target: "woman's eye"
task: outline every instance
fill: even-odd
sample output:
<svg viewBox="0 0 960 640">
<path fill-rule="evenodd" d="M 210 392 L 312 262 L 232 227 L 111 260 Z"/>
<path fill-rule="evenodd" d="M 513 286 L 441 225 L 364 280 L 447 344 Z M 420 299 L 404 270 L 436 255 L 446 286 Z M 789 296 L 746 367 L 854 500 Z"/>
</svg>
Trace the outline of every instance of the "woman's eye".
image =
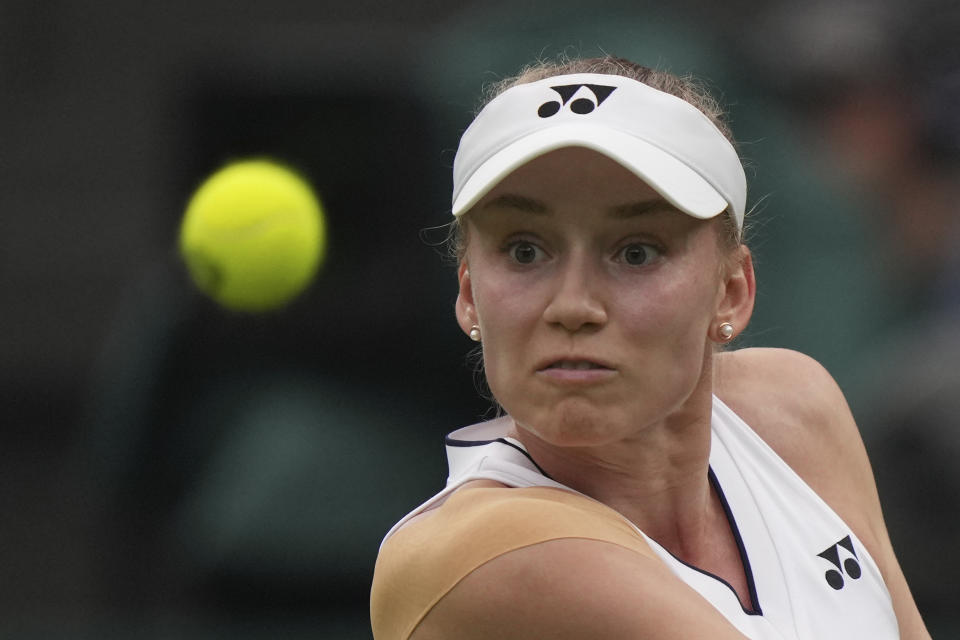
<svg viewBox="0 0 960 640">
<path fill-rule="evenodd" d="M 626 246 L 621 250 L 619 256 L 622 261 L 630 265 L 637 266 L 645 265 L 660 255 L 660 252 L 654 247 L 647 244 L 634 243 Z"/>
<path fill-rule="evenodd" d="M 524 264 L 531 264 L 538 258 L 538 248 L 534 245 L 528 242 L 521 241 L 513 244 L 509 251 L 511 256 L 517 263 Z"/>
</svg>

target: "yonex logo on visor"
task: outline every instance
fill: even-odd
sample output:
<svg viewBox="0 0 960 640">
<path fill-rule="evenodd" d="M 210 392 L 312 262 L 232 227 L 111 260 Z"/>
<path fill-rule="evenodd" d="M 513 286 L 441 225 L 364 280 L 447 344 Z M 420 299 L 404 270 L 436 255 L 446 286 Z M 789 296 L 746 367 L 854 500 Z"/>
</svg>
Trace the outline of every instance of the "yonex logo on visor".
<svg viewBox="0 0 960 640">
<path fill-rule="evenodd" d="M 657 191 L 667 202 L 691 216 L 707 220 L 729 210 L 739 229 L 742 225 L 746 199 L 746 180 L 740 159 L 729 141 L 703 112 L 684 100 L 627 77 L 603 74 L 569 74 L 511 87 L 488 103 L 463 134 L 454 162 L 453 214 L 457 216 L 467 212 L 512 171 L 540 156 L 563 147 L 584 147 L 603 154 L 624 166 Z"/>
<path fill-rule="evenodd" d="M 593 100 L 587 97 L 579 97 L 570 103 L 569 107 L 572 112 L 583 115 L 590 113 L 604 101 L 616 88 L 612 86 L 589 84 L 572 84 L 570 85 L 555 86 L 549 87 L 560 95 L 562 103 L 555 100 L 544 103 L 540 106 L 537 112 L 541 118 L 547 118 L 556 114 L 583 88 L 593 93 Z"/>
</svg>

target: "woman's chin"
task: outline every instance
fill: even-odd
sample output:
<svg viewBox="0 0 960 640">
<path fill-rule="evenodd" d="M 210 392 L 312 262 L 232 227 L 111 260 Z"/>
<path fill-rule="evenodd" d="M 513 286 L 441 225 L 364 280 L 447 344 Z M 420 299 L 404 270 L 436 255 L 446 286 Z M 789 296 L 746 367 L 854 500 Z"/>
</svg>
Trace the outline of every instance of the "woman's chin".
<svg viewBox="0 0 960 640">
<path fill-rule="evenodd" d="M 558 447 L 588 447 L 605 445 L 628 436 L 629 425 L 620 420 L 602 416 L 595 407 L 567 407 L 562 408 L 556 407 L 552 410 L 538 411 L 535 415 L 511 414 L 519 429 L 527 432 L 546 444 Z"/>
</svg>

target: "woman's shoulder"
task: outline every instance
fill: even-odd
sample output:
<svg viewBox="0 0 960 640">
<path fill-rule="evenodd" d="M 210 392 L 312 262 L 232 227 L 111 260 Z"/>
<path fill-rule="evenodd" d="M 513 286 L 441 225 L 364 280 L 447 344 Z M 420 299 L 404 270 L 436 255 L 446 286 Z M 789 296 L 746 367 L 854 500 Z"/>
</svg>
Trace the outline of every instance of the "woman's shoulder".
<svg viewBox="0 0 960 640">
<path fill-rule="evenodd" d="M 406 638 L 435 605 L 476 569 L 513 552 L 552 541 L 576 539 L 604 542 L 636 555 L 653 555 L 642 535 L 615 511 L 596 501 L 572 492 L 548 487 L 510 488 L 487 481 L 471 484 L 455 492 L 438 507 L 410 521 L 384 542 L 377 560 L 371 596 L 371 611 L 376 638 Z"/>
<path fill-rule="evenodd" d="M 743 419 L 789 463 L 799 457 L 801 463 L 812 445 L 832 446 L 836 441 L 859 436 L 842 391 L 828 371 L 814 358 L 793 350 L 776 348 L 750 348 L 717 354 L 714 366 L 714 385 L 716 395 Z"/>
<path fill-rule="evenodd" d="M 602 638 L 609 640 L 708 638 L 719 640 L 746 640 L 717 610 L 678 578 L 660 560 L 630 552 L 618 546 L 590 539 L 567 538 L 524 547 L 486 563 L 459 582 L 429 613 L 411 636 L 411 640 L 445 640 L 453 637 L 463 640 L 550 638 L 554 640 L 580 640 L 584 638 Z"/>
<path fill-rule="evenodd" d="M 473 480 L 460 487 L 435 507 L 413 519 L 398 530 L 394 537 L 429 537 L 436 541 L 442 536 L 462 541 L 464 535 L 475 535 L 488 539 L 492 537 L 478 535 L 492 530 L 501 532 L 500 538 L 522 534 L 534 536 L 591 532 L 598 527 L 623 533 L 629 532 L 630 537 L 639 536 L 638 532 L 616 511 L 600 502 L 574 491 L 546 486 L 512 487 L 490 480 Z M 515 521 L 523 522 L 523 528 L 512 528 L 508 525 Z"/>
<path fill-rule="evenodd" d="M 872 471 L 859 430 L 840 388 L 824 367 L 813 358 L 793 350 L 757 348 L 727 352 L 718 356 L 714 369 L 716 395 L 749 425 L 780 457 L 863 538 L 874 540 L 881 537 L 879 507 Z"/>
<path fill-rule="evenodd" d="M 457 491 L 442 506 L 398 531 L 384 546 L 376 570 L 370 608 L 376 640 L 411 640 L 548 637 L 558 640 L 598 636 L 614 640 L 640 637 L 675 638 L 676 619 L 686 619 L 695 636 L 743 640 L 718 612 L 674 575 L 649 547 L 644 536 L 614 510 L 590 498 L 564 490 L 545 487 L 513 488 L 480 486 Z"/>
<path fill-rule="evenodd" d="M 650 552 L 643 537 L 623 516 L 602 503 L 571 491 L 548 487 L 511 488 L 495 482 L 482 480 L 470 483 L 454 492 L 439 506 L 411 520 L 383 543 L 378 560 L 378 572 L 389 564 L 402 566 L 401 574 L 409 576 L 411 571 L 420 574 L 437 570 L 445 572 L 465 572 L 497 556 L 523 546 L 558 538 L 587 537 L 606 540 L 643 552 Z"/>
<path fill-rule="evenodd" d="M 745 349 L 721 354 L 714 363 L 715 393 L 786 461 L 855 532 L 877 562 L 892 597 L 902 633 L 906 637 L 929 638 L 891 546 L 884 522 L 871 467 L 861 436 L 841 390 L 827 371 L 814 359 L 794 351 L 782 349 Z"/>
<path fill-rule="evenodd" d="M 719 353 L 715 356 L 714 371 L 714 382 L 719 394 L 727 395 L 734 402 L 763 397 L 798 405 L 811 401 L 835 400 L 840 391 L 829 372 L 814 358 L 795 350 L 780 348 L 747 348 Z"/>
</svg>

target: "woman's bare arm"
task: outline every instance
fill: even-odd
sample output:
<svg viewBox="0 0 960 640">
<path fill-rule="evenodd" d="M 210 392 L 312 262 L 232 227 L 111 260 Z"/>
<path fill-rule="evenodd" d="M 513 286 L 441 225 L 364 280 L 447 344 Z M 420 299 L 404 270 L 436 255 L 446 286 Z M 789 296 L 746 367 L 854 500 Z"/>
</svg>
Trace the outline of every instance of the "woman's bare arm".
<svg viewBox="0 0 960 640">
<path fill-rule="evenodd" d="M 693 638 L 709 638 L 719 640 L 746 640 L 711 604 L 676 577 L 655 556 L 645 556 L 610 543 L 569 538 L 548 541 L 509 552 L 479 567 L 465 578 L 434 607 L 411 636 L 411 640 L 530 640 L 538 637 L 556 640 L 583 640 L 587 638 L 603 638 L 607 640 L 677 640 Z"/>
</svg>

